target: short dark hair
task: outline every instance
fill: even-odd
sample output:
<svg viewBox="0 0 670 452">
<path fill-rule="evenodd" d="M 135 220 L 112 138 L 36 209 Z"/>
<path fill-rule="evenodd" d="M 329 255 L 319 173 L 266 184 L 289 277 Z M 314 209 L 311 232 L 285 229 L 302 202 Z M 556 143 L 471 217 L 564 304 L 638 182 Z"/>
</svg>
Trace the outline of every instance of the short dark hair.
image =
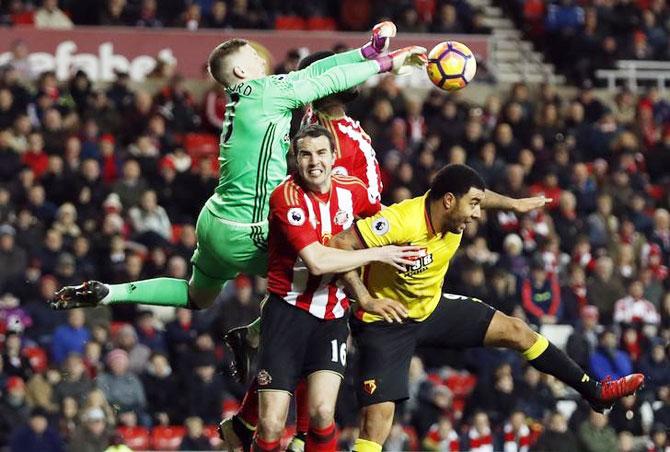
<svg viewBox="0 0 670 452">
<path fill-rule="evenodd" d="M 335 152 L 335 140 L 332 134 L 329 130 L 322 126 L 318 124 L 310 124 L 298 130 L 298 131 L 294 136 L 292 140 L 291 145 L 294 154 L 298 153 L 297 152 L 297 142 L 301 139 L 307 137 L 313 138 L 317 138 L 321 136 L 325 136 L 328 140 L 330 145 L 331 151 Z"/>
<path fill-rule="evenodd" d="M 227 81 L 223 72 L 225 60 L 226 57 L 234 53 L 244 46 L 248 44 L 248 41 L 244 39 L 235 38 L 226 41 L 218 45 L 210 54 L 208 60 L 208 65 L 209 71 L 213 78 L 219 83 L 225 86 L 227 85 Z"/>
<path fill-rule="evenodd" d="M 472 168 L 466 165 L 460 164 L 450 164 L 443 167 L 436 175 L 430 187 L 429 199 L 432 201 L 441 198 L 447 193 L 451 193 L 457 198 L 462 196 L 469 192 L 470 188 L 474 187 L 475 189 L 485 190 L 486 185 L 482 177 Z"/>
<path fill-rule="evenodd" d="M 323 50 L 325 51 L 320 51 L 314 52 L 306 56 L 300 61 L 298 66 L 298 70 L 304 69 L 309 66 L 313 63 L 319 60 L 335 55 L 334 51 L 327 50 Z"/>
<path fill-rule="evenodd" d="M 332 100 L 346 104 L 354 100 L 358 95 L 359 89 L 357 85 L 346 90 L 332 94 L 328 96 L 317 99 L 312 102 L 313 105 L 316 110 L 320 110 Z M 314 52 L 304 57 L 299 63 L 298 70 L 302 70 L 318 61 L 335 55 L 335 52 L 328 50 Z"/>
</svg>

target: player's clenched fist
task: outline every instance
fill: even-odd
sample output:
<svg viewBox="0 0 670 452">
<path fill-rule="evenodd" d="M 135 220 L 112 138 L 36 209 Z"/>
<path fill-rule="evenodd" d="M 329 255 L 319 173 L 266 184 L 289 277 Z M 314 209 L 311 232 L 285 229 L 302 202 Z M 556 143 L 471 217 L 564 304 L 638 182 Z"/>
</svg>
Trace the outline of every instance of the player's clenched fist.
<svg viewBox="0 0 670 452">
<path fill-rule="evenodd" d="M 379 56 L 389 48 L 391 38 L 396 36 L 396 27 L 394 23 L 390 21 L 385 21 L 375 25 L 372 30 L 371 40 L 361 48 L 361 52 L 366 59 L 373 59 Z"/>
<path fill-rule="evenodd" d="M 383 262 L 393 266 L 401 271 L 405 271 L 407 266 L 413 265 L 415 260 L 420 256 L 420 248 L 416 246 L 402 246 L 390 245 L 377 248 L 373 248 L 377 255 L 376 261 Z"/>
</svg>

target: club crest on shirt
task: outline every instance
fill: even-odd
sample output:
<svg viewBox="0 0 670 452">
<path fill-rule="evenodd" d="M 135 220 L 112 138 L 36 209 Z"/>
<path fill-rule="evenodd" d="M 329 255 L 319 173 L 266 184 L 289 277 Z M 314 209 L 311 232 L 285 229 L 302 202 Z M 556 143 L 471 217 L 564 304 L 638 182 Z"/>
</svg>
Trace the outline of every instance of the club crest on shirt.
<svg viewBox="0 0 670 452">
<path fill-rule="evenodd" d="M 370 395 L 371 395 L 376 391 L 377 387 L 376 380 L 374 379 L 364 380 L 363 387 L 364 391 Z"/>
<path fill-rule="evenodd" d="M 349 174 L 348 173 L 347 169 L 341 166 L 337 166 L 333 167 L 331 174 L 336 175 L 341 175 L 346 176 Z"/>
<path fill-rule="evenodd" d="M 296 226 L 300 226 L 304 224 L 306 219 L 306 215 L 302 208 L 295 207 L 288 210 L 287 217 L 288 222 L 292 225 Z"/>
<path fill-rule="evenodd" d="M 351 216 L 350 212 L 342 210 L 339 210 L 335 215 L 334 219 L 334 223 L 340 226 L 342 226 L 346 224 L 351 221 Z"/>
<path fill-rule="evenodd" d="M 375 234 L 379 236 L 381 236 L 387 233 L 390 229 L 390 225 L 387 219 L 383 217 L 381 217 L 374 221 L 372 225 L 372 229 Z"/>
<path fill-rule="evenodd" d="M 265 386 L 271 383 L 272 379 L 272 378 L 268 371 L 264 369 L 262 369 L 258 372 L 257 377 L 257 381 L 259 386 Z"/>
</svg>

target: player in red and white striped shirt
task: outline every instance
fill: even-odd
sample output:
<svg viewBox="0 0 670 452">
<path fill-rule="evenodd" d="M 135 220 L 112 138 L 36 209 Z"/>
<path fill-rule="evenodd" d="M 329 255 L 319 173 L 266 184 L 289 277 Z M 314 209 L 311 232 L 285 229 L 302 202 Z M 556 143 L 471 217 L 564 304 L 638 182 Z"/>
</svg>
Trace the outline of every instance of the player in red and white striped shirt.
<svg viewBox="0 0 670 452">
<path fill-rule="evenodd" d="M 351 251 L 343 251 L 325 246 L 332 236 L 349 227 L 356 217 L 371 215 L 380 209 L 379 199 L 372 202 L 364 185 L 357 178 L 331 175 L 335 157 L 333 136 L 320 125 L 310 125 L 298 132 L 293 141 L 293 151 L 297 161 L 297 176 L 289 178 L 276 188 L 270 199 L 270 217 L 268 285 L 268 297 L 262 311 L 261 322 L 262 328 L 258 377 L 259 397 L 259 419 L 252 450 L 278 450 L 292 393 L 300 377 L 306 377 L 310 418 L 307 446 L 310 450 L 335 451 L 334 410 L 346 358 L 348 299 L 337 283 L 336 274 L 354 269 L 375 261 L 383 262 L 401 269 L 419 255 L 416 247 L 388 247 Z"/>
<path fill-rule="evenodd" d="M 346 110 L 346 104 L 356 98 L 360 87 L 353 87 L 346 91 L 334 94 L 314 101 L 302 120 L 303 124 L 312 124 L 317 123 L 323 126 L 331 132 L 335 138 L 335 147 L 336 159 L 333 170 L 334 174 L 354 176 L 362 181 L 365 185 L 371 202 L 380 200 L 383 187 L 379 165 L 369 136 L 361 127 L 359 122 L 347 115 Z M 321 59 L 326 58 L 335 53 L 331 51 L 320 51 L 305 57 L 300 63 L 300 69 L 304 68 Z"/>
</svg>

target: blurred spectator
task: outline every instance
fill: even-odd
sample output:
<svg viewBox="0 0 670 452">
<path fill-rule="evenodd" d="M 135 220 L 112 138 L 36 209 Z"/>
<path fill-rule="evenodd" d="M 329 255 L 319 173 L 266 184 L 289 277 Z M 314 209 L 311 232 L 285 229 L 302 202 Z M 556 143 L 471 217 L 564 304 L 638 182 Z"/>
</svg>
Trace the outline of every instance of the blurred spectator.
<svg viewBox="0 0 670 452">
<path fill-rule="evenodd" d="M 519 291 L 522 300 L 522 304 L 529 321 L 536 325 L 549 324 L 553 324 L 557 323 L 562 314 L 562 310 L 560 288 L 557 276 L 552 274 L 548 274 L 545 268 L 545 264 L 536 257 L 531 266 L 531 271 L 529 277 L 521 281 Z"/>
<path fill-rule="evenodd" d="M 470 450 L 476 450 L 482 452 L 493 452 L 493 437 L 487 414 L 482 411 L 475 413 L 472 419 L 472 425 L 467 433 L 466 448 Z"/>
<path fill-rule="evenodd" d="M 82 425 L 77 427 L 69 444 L 68 450 L 74 452 L 95 452 L 105 450 L 110 443 L 110 439 L 111 433 L 108 429 L 105 419 L 105 415 L 102 409 L 95 407 L 88 409 L 82 413 Z"/>
<path fill-rule="evenodd" d="M 107 355 L 107 365 L 109 370 L 98 377 L 97 382 L 99 388 L 102 389 L 108 402 L 113 405 L 119 406 L 121 410 L 127 410 L 135 413 L 139 418 L 144 412 L 146 405 L 145 391 L 140 381 L 136 375 L 128 369 L 129 364 L 128 355 L 123 349 L 115 349 Z"/>
<path fill-rule="evenodd" d="M 70 353 L 63 364 L 62 369 L 62 380 L 55 385 L 53 395 L 55 403 L 62 404 L 65 398 L 73 398 L 79 405 L 83 404 L 85 399 L 88 394 L 95 386 L 94 382 L 85 374 L 85 367 L 81 355 L 74 353 Z"/>
<path fill-rule="evenodd" d="M 10 451 L 15 452 L 31 451 L 60 452 L 64 450 L 63 444 L 61 439 L 57 432 L 48 425 L 48 414 L 42 409 L 36 408 L 31 411 L 27 424 L 18 428 L 11 438 Z"/>
<path fill-rule="evenodd" d="M 123 171 L 122 176 L 112 187 L 112 192 L 116 193 L 122 206 L 127 209 L 138 205 L 141 196 L 147 189 L 147 182 L 142 178 L 140 166 L 136 160 L 127 160 L 123 166 Z"/>
<path fill-rule="evenodd" d="M 613 277 L 613 263 L 611 258 L 607 256 L 602 256 L 596 261 L 594 274 L 587 282 L 587 287 L 588 301 L 597 307 L 603 323 L 608 324 L 611 322 L 615 304 L 617 300 L 623 297 L 625 292 L 622 284 L 620 280 Z"/>
<path fill-rule="evenodd" d="M 632 365 L 631 360 L 627 353 L 617 347 L 617 336 L 613 329 L 609 328 L 600 333 L 599 345 L 591 356 L 590 367 L 592 375 L 599 380 L 604 379 L 609 376 L 613 379 L 617 379 L 629 374 L 632 370 Z"/>
<path fill-rule="evenodd" d="M 503 441 L 505 451 L 515 451 L 522 452 L 528 450 L 531 442 L 530 430 L 526 422 L 526 418 L 525 413 L 521 410 L 516 410 L 512 412 L 508 422 L 504 425 L 503 432 Z"/>
<path fill-rule="evenodd" d="M 183 402 L 180 400 L 175 400 L 174 395 L 180 391 L 179 384 L 165 355 L 160 353 L 154 353 L 151 357 L 145 372 L 140 377 L 146 392 L 147 402 L 147 409 L 154 417 L 159 424 L 164 425 L 174 424 L 181 421 L 184 415 L 183 410 Z"/>
<path fill-rule="evenodd" d="M 644 294 L 644 286 L 640 280 L 634 280 L 629 284 L 628 291 L 628 296 L 620 299 L 615 303 L 614 310 L 614 322 L 618 324 L 634 325 L 638 326 L 647 325 L 659 325 L 660 321 L 660 317 L 655 307 L 650 301 L 643 298 Z"/>
<path fill-rule="evenodd" d="M 145 345 L 139 342 L 138 336 L 135 328 L 131 325 L 126 324 L 121 327 L 117 333 L 116 341 L 118 348 L 126 352 L 126 356 L 128 359 L 128 364 L 130 371 L 138 375 L 142 373 L 145 369 L 152 351 Z"/>
<path fill-rule="evenodd" d="M 424 450 L 435 451 L 456 451 L 460 450 L 460 439 L 458 434 L 448 417 L 444 416 L 439 418 L 439 422 L 433 425 L 428 432 L 422 442 L 422 446 Z"/>
<path fill-rule="evenodd" d="M 610 423 L 617 433 L 628 432 L 635 436 L 639 436 L 643 435 L 643 416 L 641 406 L 642 404 L 636 395 L 632 395 L 624 398 L 616 404 L 609 414 Z M 647 411 L 652 410 L 648 406 Z"/>
<path fill-rule="evenodd" d="M 26 422 L 29 416 L 30 409 L 26 401 L 25 386 L 24 379 L 14 376 L 8 378 L 3 389 L 3 396 L 0 402 L 0 446 L 5 447 L 9 444 L 10 437 L 17 426 Z"/>
<path fill-rule="evenodd" d="M 543 451 L 568 452 L 573 452 L 579 449 L 579 444 L 577 438 L 573 432 L 569 430 L 565 417 L 560 412 L 556 411 L 551 413 L 545 429 L 540 436 L 536 444 L 534 445 L 533 450 Z"/>
<path fill-rule="evenodd" d="M 617 437 L 613 428 L 608 423 L 608 419 L 607 415 L 601 414 L 593 411 L 589 414 L 589 418 L 580 425 L 578 435 L 582 450 L 589 452 L 606 452 L 616 450 L 617 444 Z"/>
<path fill-rule="evenodd" d="M 207 436 L 203 432 L 203 420 L 196 416 L 185 418 L 184 424 L 186 428 L 186 434 L 183 438 L 180 445 L 180 450 L 204 451 L 211 450 L 211 445 Z"/>
<path fill-rule="evenodd" d="M 27 263 L 27 255 L 25 251 L 16 245 L 15 241 L 16 231 L 14 227 L 9 224 L 2 224 L 0 227 L 0 268 L 4 268 L 0 275 L 0 288 L 2 288 L 10 279 L 22 274 L 25 271 Z"/>
<path fill-rule="evenodd" d="M 219 311 L 213 323 L 212 335 L 216 337 L 221 337 L 228 331 L 233 328 L 249 324 L 252 321 L 259 315 L 259 304 L 253 296 L 253 288 L 251 279 L 245 275 L 240 275 L 235 280 L 235 292 L 233 296 L 224 300 L 220 305 Z"/>
<path fill-rule="evenodd" d="M 73 24 L 69 17 L 58 7 L 58 0 L 42 0 L 42 6 L 36 10 L 34 17 L 35 25 L 38 28 L 65 29 L 73 28 Z"/>
<path fill-rule="evenodd" d="M 590 359 L 593 352 L 598 344 L 598 332 L 597 330 L 599 317 L 598 310 L 595 306 L 587 305 L 581 309 L 579 323 L 573 332 L 568 338 L 566 349 L 567 354 L 578 364 L 583 368 L 588 368 L 590 365 Z"/>
<path fill-rule="evenodd" d="M 53 362 L 59 365 L 63 363 L 66 357 L 71 353 L 83 354 L 85 344 L 90 338 L 90 331 L 84 326 L 85 320 L 85 312 L 81 309 L 74 309 L 68 312 L 67 324 L 59 327 L 53 332 L 52 351 Z"/>
<path fill-rule="evenodd" d="M 666 386 L 670 386 L 670 361 L 667 356 L 666 345 L 662 339 L 658 338 L 654 338 L 651 342 L 648 353 L 642 357 L 638 365 L 640 372 L 644 373 L 646 378 L 645 387 L 650 391 L 654 392 L 661 387 Z"/>
<path fill-rule="evenodd" d="M 191 416 L 199 416 L 206 424 L 214 424 L 219 422 L 221 406 L 225 390 L 224 383 L 220 376 L 216 374 L 215 370 L 216 364 L 216 358 L 212 352 L 204 351 L 196 352 L 192 365 L 193 371 L 186 381 L 186 387 L 188 406 L 186 413 Z"/>
</svg>

